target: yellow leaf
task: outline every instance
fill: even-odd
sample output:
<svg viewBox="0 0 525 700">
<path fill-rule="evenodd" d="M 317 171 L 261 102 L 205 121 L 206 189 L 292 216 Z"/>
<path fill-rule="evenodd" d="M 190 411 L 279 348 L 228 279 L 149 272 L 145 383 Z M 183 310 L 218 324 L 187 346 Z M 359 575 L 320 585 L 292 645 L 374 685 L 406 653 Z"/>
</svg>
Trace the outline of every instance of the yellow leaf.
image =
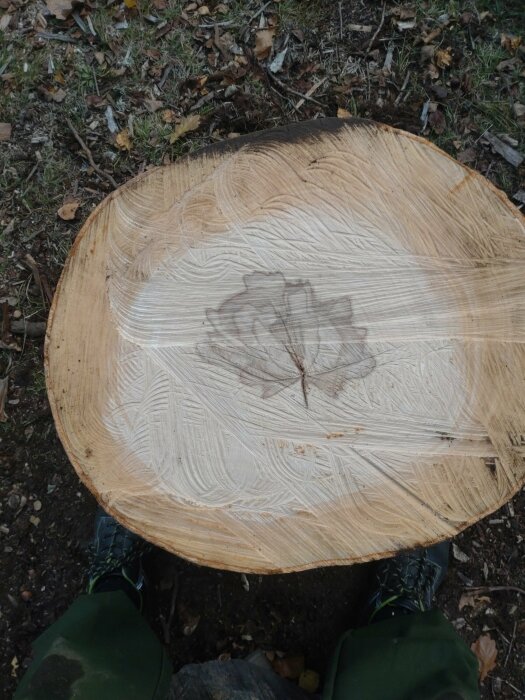
<svg viewBox="0 0 525 700">
<path fill-rule="evenodd" d="M 310 669 L 306 669 L 300 674 L 298 682 L 299 687 L 309 693 L 315 693 L 319 686 L 320 678 L 318 673 Z"/>
<path fill-rule="evenodd" d="M 115 141 L 117 146 L 120 150 L 124 150 L 131 151 L 132 146 L 128 128 L 125 128 L 117 134 Z"/>
<path fill-rule="evenodd" d="M 452 61 L 451 47 L 444 50 L 440 49 L 435 51 L 434 58 L 435 62 L 438 67 L 442 69 L 450 66 Z"/>
<path fill-rule="evenodd" d="M 129 9 L 133 9 L 137 7 L 137 0 L 124 0 L 124 2 L 125 6 Z"/>
<path fill-rule="evenodd" d="M 352 114 L 347 109 L 339 107 L 337 110 L 337 117 L 343 119 L 352 117 Z"/>
<path fill-rule="evenodd" d="M 522 43 L 522 38 L 521 36 L 506 34 L 502 33 L 500 37 L 501 42 L 501 46 L 506 50 L 511 53 L 515 53 Z"/>
<path fill-rule="evenodd" d="M 180 137 L 189 132 L 195 130 L 200 126 L 201 118 L 199 115 L 191 115 L 186 117 L 177 125 L 175 129 L 170 136 L 169 140 L 171 144 L 175 143 Z"/>
<path fill-rule="evenodd" d="M 268 57 L 273 46 L 273 41 L 276 30 L 274 29 L 264 29 L 256 32 L 255 49 L 255 56 L 259 59 L 264 59 Z"/>
<path fill-rule="evenodd" d="M 471 645 L 471 649 L 478 659 L 479 669 L 479 678 L 480 682 L 483 682 L 489 672 L 496 667 L 496 658 L 498 653 L 495 642 L 488 634 L 483 634 Z"/>
</svg>

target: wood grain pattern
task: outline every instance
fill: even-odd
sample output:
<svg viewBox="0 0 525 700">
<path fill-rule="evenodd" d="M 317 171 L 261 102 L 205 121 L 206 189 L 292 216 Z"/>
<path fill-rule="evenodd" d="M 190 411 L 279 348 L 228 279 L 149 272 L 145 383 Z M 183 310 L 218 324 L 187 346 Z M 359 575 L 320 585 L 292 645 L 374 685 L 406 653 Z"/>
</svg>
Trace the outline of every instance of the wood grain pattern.
<svg viewBox="0 0 525 700">
<path fill-rule="evenodd" d="M 525 424 L 525 227 L 520 213 L 490 183 L 420 138 L 373 123 L 321 120 L 263 133 L 209 149 L 168 167 L 152 169 L 110 195 L 87 220 L 68 258 L 51 312 L 46 347 L 48 389 L 58 432 L 76 470 L 102 504 L 127 526 L 152 541 L 191 560 L 223 568 L 265 573 L 368 560 L 405 548 L 447 538 L 499 506 L 525 482 Z"/>
</svg>

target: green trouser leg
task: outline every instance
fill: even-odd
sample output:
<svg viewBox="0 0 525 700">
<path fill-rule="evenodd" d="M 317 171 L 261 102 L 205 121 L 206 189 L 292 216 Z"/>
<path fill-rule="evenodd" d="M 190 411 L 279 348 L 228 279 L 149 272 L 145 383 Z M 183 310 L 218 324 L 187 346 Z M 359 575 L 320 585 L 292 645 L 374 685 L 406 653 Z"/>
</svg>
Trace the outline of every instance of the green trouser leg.
<svg viewBox="0 0 525 700">
<path fill-rule="evenodd" d="M 428 612 L 400 615 L 347 632 L 340 640 L 325 683 L 323 700 L 479 700 L 478 679 L 478 664 L 476 658 L 438 610 Z"/>
<path fill-rule="evenodd" d="M 61 618 L 43 633 L 33 645 L 34 658 L 15 693 L 14 700 L 164 700 L 168 692 L 171 676 L 171 665 L 162 646 L 140 613 L 122 591 L 80 596 Z"/>
</svg>

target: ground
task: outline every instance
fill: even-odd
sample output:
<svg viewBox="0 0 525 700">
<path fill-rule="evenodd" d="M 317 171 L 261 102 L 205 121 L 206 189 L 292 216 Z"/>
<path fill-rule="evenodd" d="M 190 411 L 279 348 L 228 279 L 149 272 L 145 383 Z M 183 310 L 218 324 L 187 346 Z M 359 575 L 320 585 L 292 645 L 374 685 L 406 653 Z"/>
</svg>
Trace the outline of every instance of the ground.
<svg viewBox="0 0 525 700">
<path fill-rule="evenodd" d="M 54 289 L 70 245 L 89 212 L 113 187 L 152 165 L 166 163 L 207 144 L 295 120 L 348 115 L 373 118 L 425 136 L 493 181 L 519 206 L 525 204 L 524 166 L 519 164 L 525 129 L 525 51 L 520 39 L 525 33 L 522 0 L 378 2 L 276 0 L 269 2 L 233 0 L 181 3 L 176 0 L 96 2 L 0 0 L 0 247 L 2 323 L 0 369 L 0 427 L 0 675 L 6 699 L 30 660 L 30 641 L 62 613 L 82 588 L 94 501 L 71 468 L 56 435 L 46 396 L 42 356 L 44 324 Z M 304 657 L 306 666 L 322 674 L 337 635 L 355 619 L 370 570 L 368 566 L 342 567 L 282 576 L 246 577 L 195 566 L 161 552 L 150 555 L 151 581 L 147 616 L 169 647 L 176 668 L 190 661 L 241 656 L 256 648 Z M 485 633 L 496 643 L 497 656 L 481 686 L 482 698 L 525 697 L 524 492 L 506 506 L 460 535 L 438 603 L 469 645 Z M 486 587 L 474 596 L 470 586 Z"/>
</svg>

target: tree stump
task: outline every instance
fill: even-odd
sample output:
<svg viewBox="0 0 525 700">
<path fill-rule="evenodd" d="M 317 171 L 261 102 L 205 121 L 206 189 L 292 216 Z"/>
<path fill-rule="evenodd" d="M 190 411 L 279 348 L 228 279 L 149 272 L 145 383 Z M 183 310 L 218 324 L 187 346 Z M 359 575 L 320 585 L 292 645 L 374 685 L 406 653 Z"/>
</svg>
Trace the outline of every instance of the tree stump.
<svg viewBox="0 0 525 700">
<path fill-rule="evenodd" d="M 520 212 L 489 182 L 419 137 L 374 123 L 328 119 L 302 123 L 219 144 L 169 166 L 152 169 L 115 191 L 89 216 L 70 253 L 53 304 L 47 338 L 47 376 L 49 395 L 58 433 L 77 472 L 104 507 L 129 528 L 158 545 L 198 563 L 234 570 L 269 573 L 364 561 L 449 538 L 509 499 L 525 481 L 525 228 Z"/>
</svg>

